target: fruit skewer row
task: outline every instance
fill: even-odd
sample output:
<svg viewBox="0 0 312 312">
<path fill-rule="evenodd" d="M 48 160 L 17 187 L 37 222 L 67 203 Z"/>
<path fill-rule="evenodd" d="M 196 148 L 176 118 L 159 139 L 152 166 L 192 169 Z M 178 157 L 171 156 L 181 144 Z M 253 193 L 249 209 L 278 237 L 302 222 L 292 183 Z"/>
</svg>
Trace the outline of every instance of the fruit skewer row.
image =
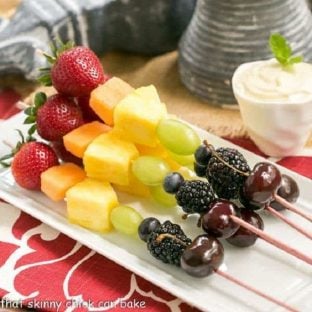
<svg viewBox="0 0 312 312">
<path fill-rule="evenodd" d="M 35 98 L 36 105 L 25 111 L 27 115 L 26 123 L 37 123 L 38 114 L 46 102 L 56 103 L 62 108 L 53 112 L 64 112 L 64 102 L 71 102 L 74 96 L 74 103 L 88 103 L 101 120 L 113 127 L 114 135 L 104 133 L 97 135 L 78 153 L 76 148 L 69 147 L 68 141 L 74 144 L 81 140 L 68 140 L 65 146 L 69 151 L 77 154 L 78 158 L 83 157 L 86 172 L 89 177 L 71 187 L 66 193 L 69 216 L 71 221 L 98 231 L 106 231 L 111 229 L 110 222 L 111 216 L 115 215 L 117 220 L 123 218 L 119 216 L 127 215 L 124 222 L 112 222 L 116 228 L 126 233 L 125 229 L 127 224 L 137 224 L 140 219 L 132 210 L 125 207 L 118 207 L 117 197 L 110 184 L 112 182 L 122 187 L 129 185 L 131 178 L 130 167 L 136 179 L 148 185 L 159 193 L 159 184 L 168 170 L 163 161 L 172 161 L 174 155 L 180 162 L 189 161 L 196 148 L 200 143 L 198 136 L 191 128 L 177 120 L 168 118 L 165 107 L 160 101 L 156 91 L 153 87 L 134 90 L 129 86 L 113 78 L 105 82 L 104 74 L 94 74 L 99 80 L 92 84 L 87 84 L 88 90 L 78 87 L 82 80 L 99 70 L 98 63 L 89 60 L 90 55 L 85 56 L 86 50 L 82 49 L 69 48 L 55 53 L 52 60 L 51 80 L 59 94 L 51 98 L 46 98 L 41 93 Z M 67 130 L 56 137 L 52 136 L 53 142 L 62 142 L 67 135 L 81 127 L 76 124 L 71 131 Z M 63 115 L 50 122 L 44 121 L 44 125 L 48 124 L 47 131 L 58 129 Z M 159 145 L 159 140 L 165 153 L 156 152 L 157 157 L 153 154 Z M 107 153 L 107 149 L 115 149 L 116 153 L 111 156 Z M 30 137 L 36 129 L 33 124 L 29 131 Z M 37 175 L 47 170 L 48 165 L 44 169 L 36 170 Z M 219 188 L 218 183 L 211 183 L 214 190 Z M 59 83 L 62 79 L 62 74 L 66 79 L 66 83 Z M 66 70 L 68 64 L 71 69 L 69 76 Z M 106 156 L 105 162 L 101 157 L 103 151 Z M 126 156 L 122 160 L 118 158 L 121 154 Z M 84 207 L 93 207 L 88 212 Z M 151 158 L 149 152 L 149 148 L 153 150 Z M 50 76 L 44 76 L 48 83 Z M 69 111 L 65 110 L 67 116 L 71 115 Z M 144 167 L 152 168 L 148 172 Z M 93 201 L 101 197 L 101 201 Z M 106 170 L 112 167 L 116 170 Z M 244 181 L 239 176 L 235 178 Z M 52 182 L 47 182 L 48 188 Z M 140 153 L 146 158 L 139 157 Z M 66 96 L 66 101 L 61 99 Z M 84 101 L 79 99 L 84 96 Z M 66 67 L 63 62 L 68 63 Z M 231 187 L 226 189 L 232 191 Z M 79 70 L 75 69 L 77 65 Z"/>
<path fill-rule="evenodd" d="M 192 130 L 187 128 L 186 126 L 182 127 L 178 121 L 169 119 L 169 120 L 160 121 L 157 127 L 157 135 L 162 144 L 173 152 L 180 154 L 188 154 L 194 150 L 194 146 L 197 142 L 198 139 Z M 26 120 L 29 124 L 35 120 L 38 126 L 44 129 L 42 131 L 38 131 L 45 139 L 55 140 L 59 137 L 54 136 L 49 133 L 50 136 L 44 134 L 50 129 L 46 127 L 46 123 L 42 122 L 46 119 L 41 116 L 44 116 L 51 114 L 51 110 L 53 112 L 56 110 L 51 109 L 49 104 L 52 102 L 53 103 L 52 107 L 54 108 L 56 102 L 57 107 L 59 103 L 64 104 L 64 102 L 70 106 L 73 106 L 73 103 L 68 104 L 62 97 L 57 95 L 52 97 L 47 100 L 42 94 L 39 94 L 37 102 L 37 104 L 35 100 L 35 106 L 27 110 L 26 109 L 26 114 L 30 116 Z M 242 180 L 243 176 L 247 174 L 248 170 L 248 165 L 244 164 L 244 160 L 240 159 L 239 160 L 240 169 L 234 168 L 234 180 L 237 180 L 239 182 Z M 103 86 L 100 88 L 96 88 L 95 92 L 97 100 L 95 101 L 96 103 L 100 100 L 97 98 L 99 94 L 105 98 L 109 97 L 103 90 Z M 142 174 L 139 169 L 135 168 L 142 168 L 146 167 L 146 161 L 142 165 L 135 166 L 139 163 L 136 161 L 134 166 L 133 166 L 135 174 L 136 172 L 139 179 Z M 107 114 L 107 110 L 103 110 L 102 108 L 108 106 L 106 105 L 95 106 L 97 112 L 101 112 L 104 119 Z M 145 90 L 140 91 L 141 95 L 137 90 L 138 95 L 145 96 L 150 100 L 152 97 L 152 93 L 147 93 Z M 235 196 L 233 195 L 224 194 L 220 193 L 221 187 L 217 188 L 213 180 L 212 184 L 217 191 L 219 196 Z M 132 98 L 131 97 L 122 103 L 124 107 L 129 106 L 132 108 L 131 102 Z M 226 193 L 230 190 L 230 194 L 233 188 L 226 187 Z M 180 134 L 173 136 L 167 136 L 168 133 Z M 149 182 L 143 179 L 142 183 L 149 184 Z M 223 187 L 224 191 L 224 185 L 223 181 L 219 182 Z M 104 89 L 107 88 L 108 83 L 104 84 Z M 210 198 L 207 195 L 205 204 L 207 204 L 207 200 Z M 77 124 L 72 123 L 73 127 L 77 127 Z M 152 181 L 151 185 L 154 185 L 155 181 Z M 64 131 L 62 134 L 58 136 L 64 136 Z M 218 160 L 222 159 L 221 157 L 217 157 Z M 92 95 L 91 97 L 90 103 L 92 103 Z M 215 178 L 215 175 L 211 175 L 211 177 Z M 41 118 L 42 119 L 38 118 L 38 114 Z M 33 131 L 33 126 L 30 130 Z M 182 129 L 185 131 L 178 131 Z M 207 149 L 209 147 L 206 143 Z M 140 140 L 140 137 L 136 138 Z M 186 141 L 189 144 L 185 144 Z M 210 150 L 210 154 L 213 152 Z M 218 155 L 216 152 L 214 155 Z M 224 165 L 227 165 L 226 161 Z M 98 176 L 96 173 L 96 179 Z M 137 96 L 135 99 L 138 100 Z M 45 105 L 42 106 L 43 102 Z M 242 176 L 239 174 L 243 173 Z M 100 109 L 97 107 L 102 107 Z M 41 112 L 44 113 L 37 114 Z M 172 139 L 174 136 L 174 140 Z M 48 102 L 48 104 L 45 103 Z M 118 104 L 117 107 L 118 110 Z M 109 112 L 112 113 L 112 111 Z M 105 114 L 102 113 L 105 112 Z M 150 159 L 147 160 L 150 161 Z"/>
</svg>

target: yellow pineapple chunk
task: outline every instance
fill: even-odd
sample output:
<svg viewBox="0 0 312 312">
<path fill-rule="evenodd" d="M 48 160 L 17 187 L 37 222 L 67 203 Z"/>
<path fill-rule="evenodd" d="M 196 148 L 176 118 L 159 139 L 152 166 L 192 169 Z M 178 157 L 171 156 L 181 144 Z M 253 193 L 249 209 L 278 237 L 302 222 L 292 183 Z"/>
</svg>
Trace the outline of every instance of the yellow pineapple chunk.
<svg viewBox="0 0 312 312">
<path fill-rule="evenodd" d="M 105 123 L 109 125 L 113 125 L 113 114 L 115 106 L 125 97 L 134 90 L 129 84 L 118 78 L 114 77 L 110 79 L 104 84 L 95 88 L 91 93 L 89 105 L 95 112 Z"/>
<path fill-rule="evenodd" d="M 121 137 L 132 142 L 153 147 L 157 145 L 156 129 L 159 121 L 167 115 L 165 106 L 161 103 L 155 87 L 151 85 L 151 86 L 139 88 L 127 96 L 116 105 L 114 112 L 114 125 L 115 123 L 114 131 Z"/>
<path fill-rule="evenodd" d="M 110 131 L 112 128 L 98 121 L 92 121 L 94 122 L 87 123 L 73 130 L 66 134 L 63 138 L 64 145 L 67 151 L 68 151 L 77 157 L 82 158 L 87 147 L 96 137 L 103 133 Z"/>
<path fill-rule="evenodd" d="M 131 161 L 139 156 L 137 149 L 133 143 L 121 139 L 117 137 L 111 132 L 102 134 L 95 139 L 88 147 L 85 152 L 83 159 L 85 170 L 88 177 L 95 178 L 101 180 L 106 181 L 120 185 L 129 185 L 129 174 L 131 165 Z"/>
<path fill-rule="evenodd" d="M 107 182 L 99 181 L 95 179 L 87 178 L 69 189 L 66 194 L 67 204 L 67 215 L 70 222 L 98 232 L 107 232 L 111 230 L 112 226 L 110 220 L 110 214 L 113 208 L 118 205 L 117 195 L 111 185 Z"/>
<path fill-rule="evenodd" d="M 129 185 L 113 185 L 116 190 L 122 192 L 132 195 L 143 197 L 150 197 L 151 195 L 149 187 L 140 182 L 134 175 L 130 169 L 129 176 Z"/>
<path fill-rule="evenodd" d="M 45 171 L 41 175 L 41 191 L 54 201 L 63 200 L 68 189 L 77 183 L 83 180 L 86 176 L 84 170 L 78 166 L 72 163 L 66 163 L 51 167 Z"/>
</svg>

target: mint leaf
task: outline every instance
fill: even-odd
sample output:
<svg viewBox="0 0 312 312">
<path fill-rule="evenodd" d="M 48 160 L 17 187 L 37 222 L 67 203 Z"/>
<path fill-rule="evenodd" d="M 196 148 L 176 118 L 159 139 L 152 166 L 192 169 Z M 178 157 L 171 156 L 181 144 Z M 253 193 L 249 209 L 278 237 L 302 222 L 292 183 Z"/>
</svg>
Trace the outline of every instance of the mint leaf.
<svg viewBox="0 0 312 312">
<path fill-rule="evenodd" d="M 291 57 L 288 62 L 289 65 L 291 65 L 302 62 L 303 61 L 303 57 L 301 56 L 293 56 L 295 57 Z"/>
<path fill-rule="evenodd" d="M 303 61 L 303 57 L 299 56 L 292 56 L 293 51 L 290 45 L 287 41 L 281 34 L 277 33 L 273 33 L 270 37 L 269 42 L 270 47 L 272 52 L 279 63 L 284 66 L 289 66 Z"/>
</svg>

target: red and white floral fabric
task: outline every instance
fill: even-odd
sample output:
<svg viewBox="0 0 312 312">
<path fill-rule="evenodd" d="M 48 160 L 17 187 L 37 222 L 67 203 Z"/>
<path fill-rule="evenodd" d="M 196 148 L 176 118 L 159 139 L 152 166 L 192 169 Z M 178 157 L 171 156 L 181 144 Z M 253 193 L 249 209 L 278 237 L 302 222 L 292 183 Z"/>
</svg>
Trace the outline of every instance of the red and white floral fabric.
<svg viewBox="0 0 312 312">
<path fill-rule="evenodd" d="M 117 311 L 140 311 L 146 308 L 148 312 L 158 311 L 197 311 L 180 300 L 131 272 L 89 249 L 61 233 L 53 229 L 9 204 L 0 201 L 0 297 L 11 301 L 10 307 L 21 307 L 21 304 L 40 311 L 105 311 L 113 309 Z M 278 163 L 312 179 L 312 158 L 308 149 L 302 157 L 290 157 L 278 160 Z M 18 111 L 13 105 L 19 98 L 17 94 L 10 90 L 0 91 L 0 119 L 7 119 Z M 249 139 L 234 139 L 233 142 L 257 153 L 261 154 Z M 3 302 L 0 309 L 6 307 Z"/>
</svg>

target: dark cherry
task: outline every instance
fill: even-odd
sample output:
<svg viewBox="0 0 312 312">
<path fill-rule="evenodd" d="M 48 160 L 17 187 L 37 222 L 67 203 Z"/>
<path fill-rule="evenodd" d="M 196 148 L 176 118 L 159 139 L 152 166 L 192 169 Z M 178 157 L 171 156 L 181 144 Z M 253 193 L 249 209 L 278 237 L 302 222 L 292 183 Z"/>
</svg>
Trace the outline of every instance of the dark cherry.
<svg viewBox="0 0 312 312">
<path fill-rule="evenodd" d="M 300 195 L 300 191 L 298 186 L 295 180 L 291 177 L 287 175 L 283 174 L 282 176 L 282 180 L 281 185 L 277 191 L 277 195 L 278 195 L 287 201 L 291 203 L 295 203 Z M 278 211 L 283 210 L 286 208 L 275 200 L 270 203 L 271 207 Z"/>
<path fill-rule="evenodd" d="M 253 245 L 256 241 L 258 237 L 257 235 L 246 229 L 242 227 L 238 227 L 240 228 L 230 237 L 226 239 L 229 243 L 238 247 L 248 247 Z M 264 226 L 263 220 L 262 219 L 259 214 L 258 214 L 253 211 L 242 208 L 240 212 L 241 214 L 241 219 L 257 228 L 258 229 L 263 230 Z"/>
<path fill-rule="evenodd" d="M 230 217 L 232 215 L 239 216 L 239 210 L 237 206 L 232 202 L 227 200 L 221 199 L 216 199 L 209 205 L 209 209 L 202 217 L 202 227 L 205 232 L 215 237 L 220 238 L 227 238 L 233 235 L 237 231 L 239 227 Z"/>
<path fill-rule="evenodd" d="M 269 163 L 262 162 L 255 165 L 253 169 L 243 185 L 240 196 L 241 199 L 246 208 L 251 208 L 256 207 L 260 208 L 264 206 L 273 200 L 274 200 L 274 195 L 281 183 L 282 178 L 279 170 L 273 165 Z"/>
<path fill-rule="evenodd" d="M 262 210 L 269 203 L 259 203 L 251 201 L 246 198 L 245 197 L 243 190 L 243 188 L 241 188 L 239 192 L 239 200 L 240 202 L 246 209 L 255 211 Z"/>
<path fill-rule="evenodd" d="M 219 268 L 223 261 L 224 255 L 224 250 L 222 244 L 215 238 L 211 236 L 207 235 L 200 235 L 185 249 L 181 257 L 181 268 L 190 275 L 196 277 L 205 277 L 213 273 Z"/>
</svg>

